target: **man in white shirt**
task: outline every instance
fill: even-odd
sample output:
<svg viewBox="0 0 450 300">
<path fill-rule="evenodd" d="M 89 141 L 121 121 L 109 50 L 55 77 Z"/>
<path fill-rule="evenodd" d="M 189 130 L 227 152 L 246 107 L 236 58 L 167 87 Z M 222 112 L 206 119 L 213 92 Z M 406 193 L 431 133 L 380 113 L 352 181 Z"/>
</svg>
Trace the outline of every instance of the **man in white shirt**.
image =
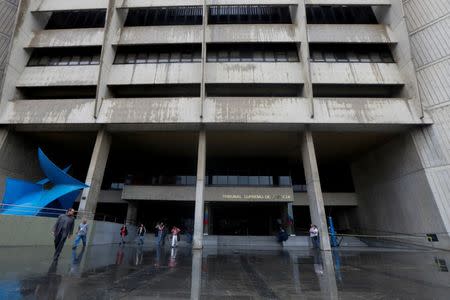
<svg viewBox="0 0 450 300">
<path fill-rule="evenodd" d="M 84 248 L 86 245 L 86 239 L 88 228 L 87 219 L 85 218 L 83 218 L 81 223 L 79 225 L 76 234 L 77 235 L 73 245 L 72 249 L 76 249 L 81 239 Z"/>
</svg>

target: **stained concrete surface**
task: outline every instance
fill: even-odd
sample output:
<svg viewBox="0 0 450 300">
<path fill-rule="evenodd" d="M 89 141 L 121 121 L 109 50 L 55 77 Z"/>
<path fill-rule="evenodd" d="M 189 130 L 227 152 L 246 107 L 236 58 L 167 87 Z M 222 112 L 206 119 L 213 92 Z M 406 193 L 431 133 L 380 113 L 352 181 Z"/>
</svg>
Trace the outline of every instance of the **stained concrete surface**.
<svg viewBox="0 0 450 300">
<path fill-rule="evenodd" d="M 156 248 L 149 244 L 143 247 L 128 244 L 123 247 L 117 245 L 88 247 L 83 251 L 80 246 L 75 252 L 67 246 L 57 264 L 51 264 L 52 247 L 40 247 L 0 248 L 0 299 L 187 299 L 395 299 L 447 299 L 450 292 L 450 256 L 450 252 L 402 250 L 374 248 L 317 252 L 305 248 L 296 250 L 243 250 L 223 248 L 211 248 L 194 252 L 187 247 L 172 248 Z"/>
</svg>

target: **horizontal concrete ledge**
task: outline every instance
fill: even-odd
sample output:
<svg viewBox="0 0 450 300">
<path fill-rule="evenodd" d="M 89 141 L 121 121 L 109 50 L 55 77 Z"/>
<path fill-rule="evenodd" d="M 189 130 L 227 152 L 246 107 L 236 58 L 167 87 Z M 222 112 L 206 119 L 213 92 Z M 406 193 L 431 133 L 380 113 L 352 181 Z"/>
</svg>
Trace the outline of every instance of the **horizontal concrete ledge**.
<svg viewBox="0 0 450 300">
<path fill-rule="evenodd" d="M 16 87 L 40 87 L 63 86 L 92 86 L 97 85 L 99 65 L 84 65 L 82 66 L 62 66 L 26 67 L 18 80 Z"/>
<path fill-rule="evenodd" d="M 324 205 L 329 206 L 357 206 L 358 204 L 357 197 L 357 193 L 323 193 Z M 309 206 L 309 203 L 306 192 L 295 192 L 294 195 L 294 199 L 293 206 Z"/>
<path fill-rule="evenodd" d="M 32 4 L 31 9 L 32 12 L 60 11 L 67 10 L 78 10 L 99 9 L 106 9 L 108 6 L 108 0 L 75 0 L 77 1 L 71 0 L 34 0 L 29 2 L 33 3 Z"/>
<path fill-rule="evenodd" d="M 209 43 L 218 42 L 216 43 L 225 42 L 301 42 L 300 32 L 295 24 L 222 24 L 220 25 L 208 25 L 206 29 L 206 42 Z"/>
<path fill-rule="evenodd" d="M 200 84 L 201 80 L 201 63 L 159 63 L 157 64 L 128 64 L 112 65 L 110 75 L 108 81 L 108 85 L 127 85 L 150 84 L 175 84 L 196 83 Z"/>
<path fill-rule="evenodd" d="M 278 83 L 282 84 L 297 83 L 304 83 L 304 79 L 302 73 L 302 64 L 299 62 L 279 62 L 271 63 L 267 62 L 257 63 L 206 63 L 206 83 Z"/>
<path fill-rule="evenodd" d="M 318 62 L 310 64 L 311 68 L 311 79 L 313 83 L 328 84 L 377 84 L 381 85 L 385 84 L 396 85 L 403 85 L 404 83 L 397 64 L 393 63 L 337 63 Z"/>
<path fill-rule="evenodd" d="M 382 24 L 311 24 L 307 25 L 308 39 L 309 43 L 397 43 L 395 36 L 390 27 Z"/>
<path fill-rule="evenodd" d="M 188 6 L 203 6 L 203 0 L 173 0 L 169 1 L 165 0 L 116 0 L 116 7 L 120 9 L 135 8 L 158 7 L 167 7 Z"/>
<path fill-rule="evenodd" d="M 305 4 L 308 5 L 335 5 L 358 6 L 367 5 L 374 6 L 390 6 L 391 4 L 391 0 L 305 0 Z"/>
<path fill-rule="evenodd" d="M 241 187 L 237 186 L 223 187 L 208 187 L 205 187 L 205 201 L 236 202 L 292 202 L 294 198 L 293 192 L 291 187 Z M 152 186 L 126 185 L 122 192 L 122 199 L 129 200 L 151 200 L 174 201 L 195 201 L 195 186 Z"/>
<path fill-rule="evenodd" d="M 112 42 L 113 45 L 129 45 L 152 44 L 172 44 L 195 43 L 202 43 L 202 25 L 190 25 L 188 26 L 153 26 L 131 27 L 125 27 L 120 30 L 118 30 Z"/>
<path fill-rule="evenodd" d="M 2 124 L 54 124 L 83 123 L 88 124 L 95 123 L 94 115 L 95 99 L 66 99 L 52 100 L 21 100 L 9 101 L 5 106 L 4 110 L 0 112 L 0 119 Z"/>
<path fill-rule="evenodd" d="M 63 47 L 72 47 L 95 46 L 102 46 L 104 33 L 104 28 L 85 28 L 81 29 L 65 29 L 43 30 L 34 33 L 34 35 L 31 41 L 28 46 L 30 48 Z"/>
<path fill-rule="evenodd" d="M 298 0 L 206 0 L 208 6 L 209 5 L 298 5 Z"/>
</svg>

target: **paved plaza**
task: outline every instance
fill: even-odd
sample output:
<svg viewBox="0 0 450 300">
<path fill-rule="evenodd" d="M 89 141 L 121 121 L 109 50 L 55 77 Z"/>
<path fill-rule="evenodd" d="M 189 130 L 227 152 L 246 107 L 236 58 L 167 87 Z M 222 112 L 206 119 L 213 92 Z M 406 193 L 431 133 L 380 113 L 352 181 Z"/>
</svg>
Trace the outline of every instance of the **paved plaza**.
<svg viewBox="0 0 450 300">
<path fill-rule="evenodd" d="M 428 250 L 406 250 L 377 248 L 341 250 L 329 252 L 316 252 L 308 249 L 292 250 L 274 248 L 265 250 L 209 249 L 194 252 L 187 247 L 172 249 L 168 247 L 163 248 L 109 245 L 87 247 L 84 251 L 80 248 L 76 251 L 66 248 L 57 264 L 51 264 L 52 247 L 0 248 L 0 299 L 7 299 L 367 299 L 447 299 L 450 292 L 450 275 L 448 268 L 450 253 Z"/>
</svg>

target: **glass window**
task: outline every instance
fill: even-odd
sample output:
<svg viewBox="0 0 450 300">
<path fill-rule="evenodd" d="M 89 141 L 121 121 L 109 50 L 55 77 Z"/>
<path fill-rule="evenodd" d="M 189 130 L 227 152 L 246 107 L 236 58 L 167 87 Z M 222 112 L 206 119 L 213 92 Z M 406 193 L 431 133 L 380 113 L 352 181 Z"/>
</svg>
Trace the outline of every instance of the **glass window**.
<svg viewBox="0 0 450 300">
<path fill-rule="evenodd" d="M 58 64 L 59 66 L 63 66 L 68 65 L 71 58 L 72 57 L 67 56 L 63 56 L 59 61 Z"/>
<path fill-rule="evenodd" d="M 173 52 L 172 54 L 171 52 L 170 62 L 180 62 L 181 58 L 181 53 L 179 52 Z"/>
<path fill-rule="evenodd" d="M 221 176 L 217 176 L 218 178 L 217 183 L 218 181 L 218 185 L 227 185 L 227 176 L 219 175 Z"/>
<path fill-rule="evenodd" d="M 296 51 L 289 51 L 288 54 L 288 61 L 291 62 L 297 62 L 299 61 L 298 54 Z"/>
<path fill-rule="evenodd" d="M 98 65 L 100 62 L 100 55 L 94 55 L 91 60 L 91 63 L 89 64 L 94 65 Z"/>
<path fill-rule="evenodd" d="M 359 60 L 362 62 L 370 62 L 370 58 L 368 53 L 358 53 Z"/>
<path fill-rule="evenodd" d="M 196 183 L 196 176 L 186 176 L 186 184 L 189 185 L 195 185 Z M 206 182 L 208 182 L 207 180 L 206 178 Z"/>
<path fill-rule="evenodd" d="M 248 50 L 246 51 L 240 51 L 241 61 L 245 62 L 249 62 L 253 61 L 253 52 Z"/>
<path fill-rule="evenodd" d="M 193 53 L 193 61 L 196 62 L 201 62 L 202 58 L 201 57 L 201 52 L 199 51 L 197 51 Z"/>
<path fill-rule="evenodd" d="M 265 51 L 265 61 L 268 62 L 274 62 L 275 60 L 273 51 Z"/>
<path fill-rule="evenodd" d="M 58 65 L 59 59 L 59 57 L 57 56 L 55 57 L 51 57 L 49 61 L 49 65 L 48 63 L 49 66 L 54 66 Z"/>
<path fill-rule="evenodd" d="M 264 53 L 261 51 L 255 51 L 253 54 L 253 61 L 257 62 L 261 62 L 264 61 Z"/>
<path fill-rule="evenodd" d="M 228 176 L 228 185 L 238 185 L 238 176 Z"/>
<path fill-rule="evenodd" d="M 70 61 L 69 64 L 70 65 L 78 65 L 80 61 L 80 56 L 73 56 Z"/>
<path fill-rule="evenodd" d="M 171 53 L 160 53 L 159 57 L 159 61 L 157 62 L 161 63 L 165 63 L 169 62 L 170 54 Z"/>
<path fill-rule="evenodd" d="M 91 57 L 89 56 L 82 56 L 80 60 L 80 65 L 89 65 L 91 60 Z"/>
<path fill-rule="evenodd" d="M 40 58 L 39 62 L 39 66 L 47 66 L 49 62 L 50 58 L 48 56 L 44 56 Z"/>
<path fill-rule="evenodd" d="M 291 184 L 290 176 L 279 176 L 279 185 L 282 186 L 290 186 Z"/>
<path fill-rule="evenodd" d="M 126 63 L 129 64 L 134 64 L 136 60 L 136 53 L 128 53 L 126 57 Z"/>
<path fill-rule="evenodd" d="M 238 176 L 238 184 L 241 185 L 249 185 L 249 177 L 247 176 Z"/>
<path fill-rule="evenodd" d="M 39 63 L 40 58 L 38 57 L 32 57 L 29 61 L 28 66 L 37 66 Z"/>
<path fill-rule="evenodd" d="M 229 60 L 228 56 L 228 52 L 226 51 L 219 51 L 218 56 L 218 61 L 221 62 L 225 62 Z"/>
<path fill-rule="evenodd" d="M 258 176 L 249 176 L 249 185 L 259 185 L 259 181 L 258 178 L 259 180 Z"/>
<path fill-rule="evenodd" d="M 370 56 L 371 62 L 375 63 L 379 63 L 383 61 L 382 60 L 380 56 L 380 53 L 376 52 L 370 52 Z"/>
<path fill-rule="evenodd" d="M 113 63 L 118 64 L 124 64 L 125 62 L 125 54 L 123 53 L 119 53 L 116 55 L 115 62 Z"/>
<path fill-rule="evenodd" d="M 278 51 L 276 52 L 275 53 L 275 57 L 277 62 L 286 62 L 287 60 L 287 56 L 286 52 Z"/>
<path fill-rule="evenodd" d="M 231 51 L 230 54 L 230 61 L 232 62 L 236 62 L 240 61 L 240 52 L 238 51 Z"/>
<path fill-rule="evenodd" d="M 271 181 L 271 177 L 269 176 L 259 176 L 259 185 L 265 185 L 267 186 L 272 185 Z"/>
<path fill-rule="evenodd" d="M 359 59 L 357 55 L 354 51 L 350 51 L 349 53 L 348 51 L 348 60 L 351 62 L 359 62 Z"/>
<path fill-rule="evenodd" d="M 136 59 L 136 64 L 140 64 L 148 62 L 147 61 L 147 53 L 145 52 L 140 52 L 142 53 L 138 53 Z"/>
<path fill-rule="evenodd" d="M 311 56 L 313 61 L 317 62 L 321 62 L 325 61 L 325 59 L 323 55 L 323 52 L 319 50 L 313 50 Z"/>
<path fill-rule="evenodd" d="M 150 54 L 149 52 L 147 59 L 147 63 L 157 63 L 158 59 L 158 53 L 151 52 Z"/>
<path fill-rule="evenodd" d="M 336 51 L 335 54 L 336 60 L 339 62 L 346 62 L 348 61 L 347 54 L 345 51 Z"/>
<path fill-rule="evenodd" d="M 176 176 L 176 185 L 186 185 L 186 176 Z"/>
<path fill-rule="evenodd" d="M 384 51 L 380 53 L 381 58 L 384 63 L 393 63 L 394 61 L 390 53 L 385 51 Z"/>
<path fill-rule="evenodd" d="M 335 62 L 336 60 L 336 59 L 333 52 L 329 51 L 327 51 L 324 53 L 325 59 L 325 61 L 330 62 Z"/>
<path fill-rule="evenodd" d="M 207 61 L 212 62 L 216 62 L 217 60 L 217 52 L 213 51 L 208 51 L 207 56 Z"/>
</svg>

